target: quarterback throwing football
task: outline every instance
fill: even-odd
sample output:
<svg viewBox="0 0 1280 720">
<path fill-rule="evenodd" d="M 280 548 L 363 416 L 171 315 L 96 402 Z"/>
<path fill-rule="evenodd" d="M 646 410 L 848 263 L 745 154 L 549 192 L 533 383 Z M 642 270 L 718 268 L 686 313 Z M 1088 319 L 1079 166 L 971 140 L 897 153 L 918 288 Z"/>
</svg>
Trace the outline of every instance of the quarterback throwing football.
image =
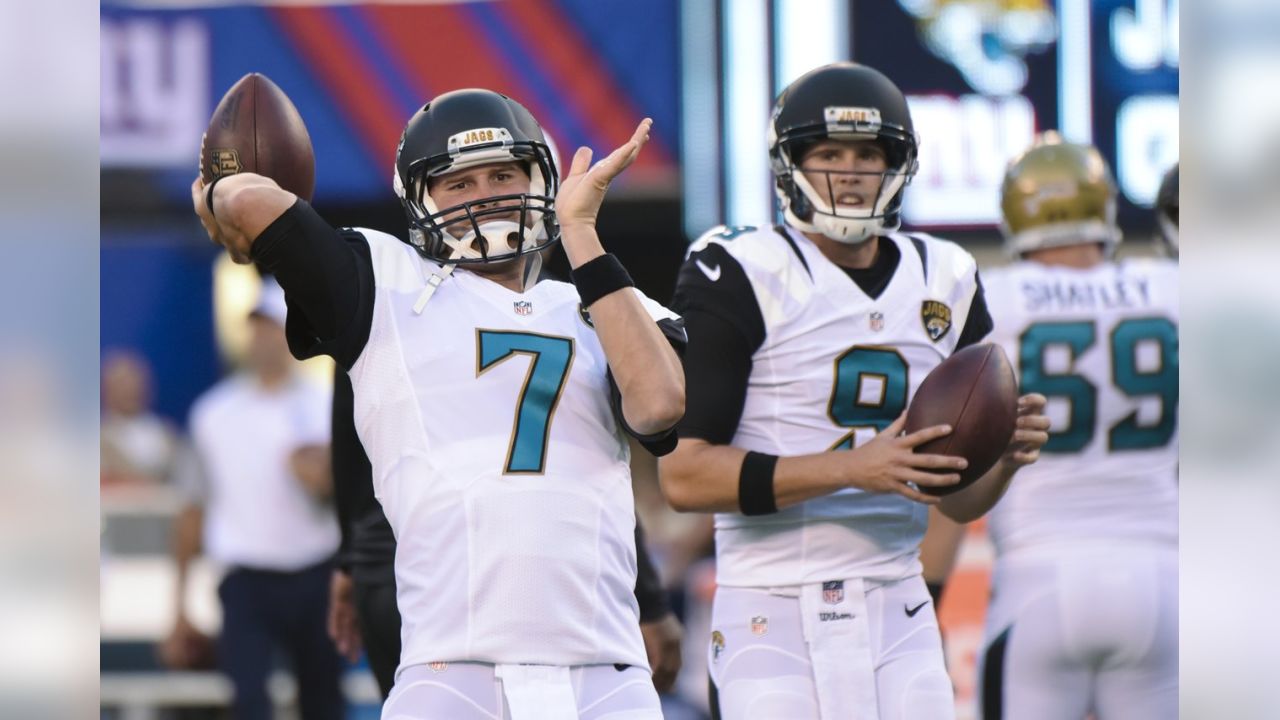
<svg viewBox="0 0 1280 720">
<path fill-rule="evenodd" d="M 397 152 L 394 185 L 409 218 L 409 243 L 373 230 L 333 230 L 310 206 L 266 177 L 242 173 L 192 187 L 195 209 L 213 239 L 277 277 L 289 300 L 288 337 L 295 356 L 330 355 L 347 370 L 353 384 L 355 427 L 371 461 L 375 491 L 396 534 L 395 576 L 404 643 L 394 689 L 383 709 L 383 718 L 594 718 L 623 713 L 636 718 L 660 718 L 638 622 L 633 502 L 625 430 L 660 452 L 674 443 L 670 432 L 684 411 L 683 373 L 673 346 L 684 342 L 680 319 L 635 290 L 622 264 L 603 252 L 594 224 L 609 182 L 634 161 L 648 137 L 650 121 L 642 121 L 629 141 L 593 167 L 589 148 L 579 149 L 561 185 L 539 125 L 523 105 L 488 90 L 458 90 L 434 98 L 409 120 Z M 538 275 L 531 262 L 539 249 L 562 239 L 575 283 L 525 281 Z"/>
</svg>

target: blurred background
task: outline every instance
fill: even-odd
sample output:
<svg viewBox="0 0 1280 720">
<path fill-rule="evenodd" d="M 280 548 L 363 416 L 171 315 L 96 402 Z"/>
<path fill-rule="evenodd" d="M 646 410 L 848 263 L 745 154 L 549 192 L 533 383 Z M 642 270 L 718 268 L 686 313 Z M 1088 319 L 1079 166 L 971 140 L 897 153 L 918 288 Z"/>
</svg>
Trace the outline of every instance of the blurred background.
<svg viewBox="0 0 1280 720">
<path fill-rule="evenodd" d="M 999 186 L 1007 162 L 1046 128 L 1098 146 L 1111 164 L 1120 189 L 1121 255 L 1149 255 L 1155 224 L 1150 208 L 1163 173 L 1179 158 L 1179 1 L 1169 0 L 517 0 L 361 4 L 288 2 L 253 4 L 143 1 L 103 1 L 100 11 L 100 327 L 102 422 L 101 713 L 111 718 L 218 717 L 230 688 L 216 673 L 164 671 L 154 647 L 174 623 L 171 523 L 182 502 L 174 479 L 192 401 L 238 363 L 246 342 L 245 315 L 257 296 L 257 276 L 220 258 L 191 213 L 190 195 L 201 135 L 221 94 L 247 72 L 264 72 L 290 96 L 308 125 L 318 162 L 314 205 L 332 224 L 370 227 L 404 237 L 403 213 L 389 186 L 395 150 L 405 120 L 431 96 L 460 87 L 488 86 L 529 106 L 567 158 L 579 144 L 605 152 L 624 141 L 642 116 L 655 118 L 653 141 L 615 186 L 600 220 L 601 235 L 652 298 L 668 300 L 688 242 L 715 224 L 768 224 L 776 221 L 764 130 L 775 93 L 806 70 L 838 59 L 853 59 L 884 70 L 907 93 L 921 141 L 920 173 L 906 193 L 905 225 L 962 242 L 986 265 L 1004 262 L 998 229 Z M 702 718 L 705 707 L 706 604 L 711 595 L 710 534 L 706 519 L 668 512 L 657 489 L 651 461 L 637 460 L 637 498 L 662 575 L 686 624 L 686 669 L 668 705 L 670 717 Z M 990 555 L 980 524 L 973 528 L 941 610 L 961 718 L 973 717 L 973 669 L 981 633 Z M 185 603 L 192 620 L 208 633 L 217 629 L 216 568 L 197 564 Z M 377 717 L 376 687 L 359 663 L 345 677 L 353 717 Z M 290 717 L 292 684 L 283 672 L 271 686 L 283 717 Z"/>
</svg>

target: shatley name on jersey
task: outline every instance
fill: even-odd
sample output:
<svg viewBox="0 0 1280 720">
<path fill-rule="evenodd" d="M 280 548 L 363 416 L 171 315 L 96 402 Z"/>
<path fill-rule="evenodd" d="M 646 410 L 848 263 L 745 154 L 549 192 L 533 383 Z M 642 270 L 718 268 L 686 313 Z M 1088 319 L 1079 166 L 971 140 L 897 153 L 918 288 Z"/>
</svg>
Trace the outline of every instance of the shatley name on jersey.
<svg viewBox="0 0 1280 720">
<path fill-rule="evenodd" d="M 1151 303 L 1149 279 L 1144 276 L 1122 277 L 1109 282 L 1071 281 L 1056 280 L 1038 282 L 1030 281 L 1022 283 L 1021 290 L 1026 309 L 1031 312 L 1056 312 L 1089 311 L 1149 307 Z"/>
</svg>

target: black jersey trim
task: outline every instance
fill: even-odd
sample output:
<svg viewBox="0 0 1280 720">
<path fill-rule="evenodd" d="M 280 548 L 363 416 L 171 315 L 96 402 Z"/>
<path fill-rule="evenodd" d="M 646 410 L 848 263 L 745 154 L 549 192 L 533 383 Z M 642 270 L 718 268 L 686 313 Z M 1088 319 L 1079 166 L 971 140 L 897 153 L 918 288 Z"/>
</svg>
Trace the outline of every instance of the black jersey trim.
<svg viewBox="0 0 1280 720">
<path fill-rule="evenodd" d="M 812 281 L 813 274 L 798 245 L 783 226 L 775 225 L 772 229 L 787 242 L 799 260 Z"/>
<path fill-rule="evenodd" d="M 923 278 L 926 284 L 928 283 L 928 255 L 926 245 L 923 239 L 908 235 L 920 258 L 922 270 Z"/>
</svg>

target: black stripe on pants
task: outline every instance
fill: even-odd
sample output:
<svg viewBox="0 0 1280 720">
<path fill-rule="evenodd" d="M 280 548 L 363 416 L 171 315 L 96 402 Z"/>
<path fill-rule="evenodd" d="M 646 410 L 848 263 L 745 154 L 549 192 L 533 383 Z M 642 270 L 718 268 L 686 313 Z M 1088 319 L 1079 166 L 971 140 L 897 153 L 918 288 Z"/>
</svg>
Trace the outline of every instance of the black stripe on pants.
<svg viewBox="0 0 1280 720">
<path fill-rule="evenodd" d="M 1003 693 L 1005 669 L 1005 658 L 1008 640 L 1013 627 L 1009 627 L 992 641 L 985 651 L 983 667 L 982 688 L 982 720 L 1003 720 Z"/>
<path fill-rule="evenodd" d="M 395 673 L 399 663 L 401 648 L 401 620 L 396 600 L 396 586 L 394 582 L 362 582 L 358 576 L 354 582 L 355 602 L 362 640 L 371 669 L 377 681 L 384 700 L 388 697 L 393 686 Z"/>
</svg>

